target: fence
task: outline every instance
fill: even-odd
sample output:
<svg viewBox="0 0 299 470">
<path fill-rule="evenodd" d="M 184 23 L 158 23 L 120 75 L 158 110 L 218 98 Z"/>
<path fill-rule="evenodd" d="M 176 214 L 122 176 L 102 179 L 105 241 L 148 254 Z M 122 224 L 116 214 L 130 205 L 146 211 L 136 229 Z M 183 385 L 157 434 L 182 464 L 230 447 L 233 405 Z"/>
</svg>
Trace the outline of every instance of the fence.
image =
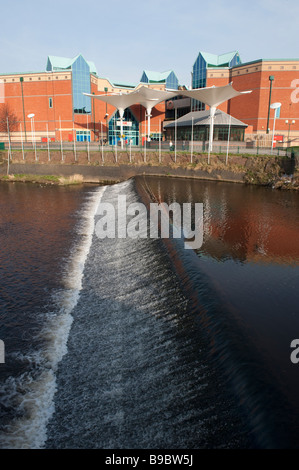
<svg viewBox="0 0 299 470">
<path fill-rule="evenodd" d="M 11 143 L 11 151 L 33 151 L 33 152 L 42 150 L 50 152 L 55 151 L 63 152 L 64 151 L 85 152 L 99 152 L 114 151 L 116 146 L 102 145 L 98 142 L 58 142 L 35 142 L 33 146 L 31 142 L 15 142 Z M 173 142 L 165 141 L 149 141 L 145 145 L 137 146 L 124 145 L 124 150 L 129 151 L 142 151 L 147 150 L 173 152 L 175 151 L 189 153 L 198 153 L 203 154 L 208 153 L 208 142 L 200 142 L 196 141 L 192 142 L 182 141 Z M 227 154 L 240 155 L 244 154 L 253 155 L 257 155 L 292 156 L 293 150 L 279 147 L 272 149 L 269 147 L 248 147 L 245 142 L 233 142 L 228 147 L 227 142 L 214 141 L 212 154 Z M 8 149 L 10 144 L 0 142 L 0 150 Z M 120 142 L 117 147 L 120 152 Z"/>
</svg>

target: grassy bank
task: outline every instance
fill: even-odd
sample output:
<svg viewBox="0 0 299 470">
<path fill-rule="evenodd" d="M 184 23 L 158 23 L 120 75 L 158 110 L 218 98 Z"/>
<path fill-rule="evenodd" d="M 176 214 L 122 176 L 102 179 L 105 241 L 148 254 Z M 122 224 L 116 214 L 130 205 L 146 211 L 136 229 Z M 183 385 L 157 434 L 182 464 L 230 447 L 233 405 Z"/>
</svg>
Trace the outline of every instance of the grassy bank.
<svg viewBox="0 0 299 470">
<path fill-rule="evenodd" d="M 7 175 L 0 175 L 0 181 L 17 182 L 26 182 L 42 184 L 53 185 L 68 185 L 81 184 L 83 183 L 83 179 L 82 175 L 75 175 L 68 177 L 63 177 L 52 175 L 45 175 L 23 174 L 11 174 Z"/>
<path fill-rule="evenodd" d="M 104 162 L 98 160 L 99 153 L 88 161 L 85 152 L 78 153 L 76 161 L 72 152 L 64 153 L 64 161 L 61 160 L 60 152 L 53 153 L 51 161 L 48 161 L 45 154 L 36 161 L 34 153 L 27 153 L 24 161 L 21 154 L 14 153 L 10 166 L 10 174 L 6 176 L 7 164 L 4 158 L 3 151 L 0 155 L 0 180 L 7 181 L 19 181 L 24 182 L 28 181 L 43 184 L 79 184 L 89 182 L 100 184 L 109 184 L 125 180 L 138 174 L 175 177 L 184 177 L 222 181 L 231 181 L 248 184 L 267 186 L 279 189 L 299 189 L 299 176 L 297 159 L 293 158 L 264 155 L 253 156 L 249 155 L 229 155 L 227 160 L 226 155 L 212 154 L 208 162 L 208 154 L 194 154 L 191 163 L 190 154 L 186 152 L 177 152 L 176 160 L 173 152 L 162 153 L 161 157 L 156 151 L 147 152 L 146 157 L 139 152 L 128 155 L 126 150 L 116 155 L 112 152 L 106 152 Z"/>
</svg>

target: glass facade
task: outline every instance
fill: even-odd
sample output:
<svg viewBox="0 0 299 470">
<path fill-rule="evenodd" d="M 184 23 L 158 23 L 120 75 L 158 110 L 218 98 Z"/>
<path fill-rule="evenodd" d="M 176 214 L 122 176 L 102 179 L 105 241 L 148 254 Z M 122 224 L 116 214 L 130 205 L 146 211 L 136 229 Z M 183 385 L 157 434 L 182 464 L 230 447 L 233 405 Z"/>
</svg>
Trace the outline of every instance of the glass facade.
<svg viewBox="0 0 299 470">
<path fill-rule="evenodd" d="M 79 142 L 84 142 L 91 141 L 91 135 L 90 131 L 83 131 L 79 130 L 81 131 L 76 131 L 76 141 Z"/>
<path fill-rule="evenodd" d="M 206 61 L 204 59 L 200 53 L 199 55 L 193 66 L 192 83 L 192 87 L 193 89 L 206 87 L 207 65 Z M 194 111 L 198 111 L 205 110 L 205 104 L 197 100 L 192 99 L 191 106 L 191 110 Z"/>
<path fill-rule="evenodd" d="M 166 88 L 170 89 L 174 89 L 177 90 L 179 85 L 178 79 L 173 71 L 169 73 L 169 74 L 166 78 L 162 78 L 163 74 L 153 72 L 152 74 L 148 76 L 146 72 L 144 71 L 140 80 L 140 82 L 145 83 L 165 83 Z"/>
<path fill-rule="evenodd" d="M 177 90 L 179 85 L 178 80 L 174 72 L 171 72 L 168 76 L 166 80 L 166 88 L 170 89 L 174 89 Z"/>
<path fill-rule="evenodd" d="M 240 64 L 241 62 L 241 60 L 239 54 L 237 53 L 230 62 L 229 66 L 232 67 L 233 67 Z"/>
<path fill-rule="evenodd" d="M 193 131 L 193 141 L 209 141 L 209 126 L 194 126 Z M 215 126 L 214 129 L 213 141 L 228 141 L 228 127 L 219 127 Z M 177 127 L 177 140 L 184 141 L 190 141 L 192 137 L 192 127 Z M 245 131 L 243 128 L 236 128 L 232 127 L 230 133 L 230 141 L 244 141 L 244 137 Z M 174 127 L 172 128 L 168 128 L 166 132 L 166 140 L 174 140 L 175 136 L 175 131 Z"/>
<path fill-rule="evenodd" d="M 215 58 L 219 58 L 213 63 L 208 63 L 200 52 L 193 66 L 192 79 L 192 89 L 202 88 L 206 87 L 207 81 L 207 68 L 229 67 L 233 67 L 241 63 L 240 55 L 236 52 L 233 56 L 230 54 L 226 54 L 222 56 L 215 56 Z M 205 105 L 199 101 L 195 100 L 192 100 L 191 109 L 193 111 L 205 110 Z M 208 60 L 212 62 L 212 57 L 206 54 L 206 57 L 208 57 Z"/>
<path fill-rule="evenodd" d="M 207 65 L 206 61 L 204 59 L 200 53 L 194 64 L 193 68 L 192 83 L 192 87 L 193 89 L 206 87 L 206 83 Z"/>
<path fill-rule="evenodd" d="M 90 74 L 90 70 L 89 66 L 82 56 L 80 55 L 77 59 L 72 65 L 72 77 L 73 99 L 73 112 L 80 114 L 91 114 L 91 98 L 83 95 L 83 92 L 91 94 Z"/>
<path fill-rule="evenodd" d="M 131 139 L 131 145 L 139 145 L 139 124 L 138 122 L 129 108 L 127 108 L 124 113 L 123 124 L 123 139 L 125 144 L 129 144 Z M 115 145 L 120 141 L 121 137 L 120 130 L 121 132 L 120 119 L 119 113 L 117 110 L 112 117 L 109 122 L 109 132 L 108 137 L 109 141 L 109 145 Z"/>
</svg>

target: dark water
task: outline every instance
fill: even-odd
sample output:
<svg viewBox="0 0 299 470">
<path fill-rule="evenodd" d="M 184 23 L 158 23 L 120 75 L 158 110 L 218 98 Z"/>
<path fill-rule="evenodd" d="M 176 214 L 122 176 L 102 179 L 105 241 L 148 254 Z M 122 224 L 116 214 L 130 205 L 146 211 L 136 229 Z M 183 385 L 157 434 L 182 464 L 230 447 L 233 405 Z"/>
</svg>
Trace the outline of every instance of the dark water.
<svg viewBox="0 0 299 470">
<path fill-rule="evenodd" d="M 297 397 L 299 370 L 290 360 L 290 342 L 299 336 L 298 303 L 299 255 L 299 194 L 224 183 L 143 177 L 106 188 L 42 188 L 31 185 L 3 184 L 0 188 L 1 319 L 0 334 L 6 345 L 6 364 L 1 366 L 1 447 L 92 448 L 208 448 L 299 447 L 298 433 L 299 403 Z M 92 232 L 97 221 L 96 208 L 100 202 L 110 202 L 116 207 L 118 195 L 127 195 L 127 202 L 149 202 L 148 193 L 161 202 L 204 202 L 204 245 L 196 252 L 184 249 L 183 240 L 125 239 L 100 239 Z"/>
<path fill-rule="evenodd" d="M 5 342 L 6 352 L 6 363 L 0 365 L 0 447 L 38 447 L 45 441 L 45 424 L 53 410 L 53 397 L 55 389 L 55 372 L 57 364 L 66 350 L 66 344 L 68 333 L 72 320 L 70 313 L 76 301 L 80 287 L 82 267 L 80 263 L 85 256 L 84 251 L 88 237 L 88 222 L 87 218 L 94 195 L 92 188 L 66 187 L 56 187 L 17 183 L 0 183 L 0 338 Z"/>
</svg>

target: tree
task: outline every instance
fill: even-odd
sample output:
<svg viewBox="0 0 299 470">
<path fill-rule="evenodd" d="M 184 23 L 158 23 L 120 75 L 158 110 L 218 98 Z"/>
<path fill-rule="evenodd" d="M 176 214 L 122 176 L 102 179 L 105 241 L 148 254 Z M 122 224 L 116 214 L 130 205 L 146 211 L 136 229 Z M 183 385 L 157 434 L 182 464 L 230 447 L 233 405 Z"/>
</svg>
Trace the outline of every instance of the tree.
<svg viewBox="0 0 299 470">
<path fill-rule="evenodd" d="M 0 132 L 3 133 L 8 133 L 8 125 L 9 127 L 9 131 L 10 133 L 16 131 L 18 127 L 19 121 L 17 117 L 10 108 L 8 104 L 4 102 L 4 104 L 0 106 Z"/>
</svg>

